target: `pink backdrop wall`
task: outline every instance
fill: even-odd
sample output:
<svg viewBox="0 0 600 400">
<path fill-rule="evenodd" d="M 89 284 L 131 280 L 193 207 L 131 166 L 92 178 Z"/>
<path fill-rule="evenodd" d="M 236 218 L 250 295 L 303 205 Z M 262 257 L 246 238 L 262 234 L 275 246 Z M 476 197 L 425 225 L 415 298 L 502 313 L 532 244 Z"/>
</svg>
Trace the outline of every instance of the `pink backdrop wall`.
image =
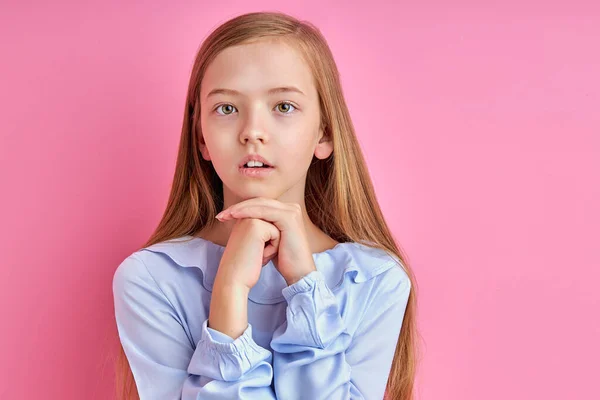
<svg viewBox="0 0 600 400">
<path fill-rule="evenodd" d="M 417 383 L 417 399 L 600 399 L 598 380 L 600 353 L 599 291 L 600 169 L 600 12 L 597 2 L 487 2 L 425 2 L 389 5 L 387 1 L 339 2 L 248 2 L 141 2 L 104 2 L 2 3 L 0 11 L 0 95 L 1 261 L 0 399 L 113 399 L 113 351 L 116 345 L 111 284 L 115 267 L 152 233 L 166 204 L 182 120 L 184 99 L 193 56 L 205 35 L 221 21 L 245 11 L 282 10 L 316 23 L 327 37 L 339 64 L 346 95 L 385 214 L 416 272 L 420 291 L 418 323 L 425 343 Z"/>
</svg>

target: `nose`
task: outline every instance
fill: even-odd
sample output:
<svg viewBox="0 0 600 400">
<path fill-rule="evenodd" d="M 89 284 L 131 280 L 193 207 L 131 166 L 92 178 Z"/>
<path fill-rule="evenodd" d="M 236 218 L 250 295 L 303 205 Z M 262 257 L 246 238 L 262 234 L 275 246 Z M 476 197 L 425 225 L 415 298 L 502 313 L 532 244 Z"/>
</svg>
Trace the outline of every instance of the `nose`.
<svg viewBox="0 0 600 400">
<path fill-rule="evenodd" d="M 262 115 L 262 107 L 258 107 L 251 111 L 247 112 L 246 117 L 241 128 L 240 137 L 240 141 L 244 144 L 248 142 L 259 142 L 265 143 L 268 139 L 265 128 L 266 117 Z"/>
</svg>

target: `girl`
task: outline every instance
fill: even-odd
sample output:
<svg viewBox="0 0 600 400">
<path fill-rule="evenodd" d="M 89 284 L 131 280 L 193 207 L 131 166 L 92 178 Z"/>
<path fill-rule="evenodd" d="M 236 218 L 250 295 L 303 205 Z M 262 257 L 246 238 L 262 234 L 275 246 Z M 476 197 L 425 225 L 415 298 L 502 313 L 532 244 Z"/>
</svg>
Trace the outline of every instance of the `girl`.
<svg viewBox="0 0 600 400">
<path fill-rule="evenodd" d="M 343 96 L 337 68 L 325 39 L 313 25 L 280 13 L 263 12 L 240 15 L 217 28 L 204 42 L 197 55 L 190 80 L 175 175 L 167 208 L 154 234 L 143 247 L 126 258 L 115 271 L 113 282 L 116 320 L 121 346 L 117 380 L 119 399 L 382 399 L 412 399 L 415 365 L 415 309 L 414 278 L 381 213 Z"/>
</svg>

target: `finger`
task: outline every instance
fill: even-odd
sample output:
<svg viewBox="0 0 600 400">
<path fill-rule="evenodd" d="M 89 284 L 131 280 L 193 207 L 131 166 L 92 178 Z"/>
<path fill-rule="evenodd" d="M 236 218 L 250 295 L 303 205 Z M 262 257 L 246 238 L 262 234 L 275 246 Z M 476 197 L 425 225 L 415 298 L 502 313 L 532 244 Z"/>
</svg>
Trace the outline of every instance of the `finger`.
<svg viewBox="0 0 600 400">
<path fill-rule="evenodd" d="M 265 248 L 263 252 L 263 265 L 274 258 L 278 253 L 278 249 L 276 245 L 272 244 L 268 244 Z"/>
<path fill-rule="evenodd" d="M 263 252 L 263 267 L 267 263 L 277 255 L 279 249 L 280 237 L 280 233 L 279 229 L 272 224 L 267 224 L 271 226 L 267 227 L 270 238 Z"/>
<path fill-rule="evenodd" d="M 228 212 L 239 210 L 248 206 L 267 205 L 275 208 L 284 209 L 289 208 L 289 204 L 280 201 L 275 199 L 260 197 L 248 199 L 232 205 L 222 212 L 230 211 Z"/>
<path fill-rule="evenodd" d="M 247 206 L 242 209 L 236 211 L 232 211 L 230 217 L 233 218 L 255 218 L 270 222 L 278 228 L 282 232 L 290 229 L 290 224 L 295 216 L 295 211 L 284 209 L 278 209 L 262 205 L 255 206 Z"/>
<path fill-rule="evenodd" d="M 297 217 L 301 216 L 302 210 L 299 204 L 295 203 L 285 203 L 278 200 L 267 198 L 257 197 L 235 204 L 223 211 L 224 214 L 221 220 L 227 220 L 233 218 L 259 218 L 275 224 L 282 231 L 286 229 L 286 224 L 293 221 L 292 217 Z"/>
</svg>

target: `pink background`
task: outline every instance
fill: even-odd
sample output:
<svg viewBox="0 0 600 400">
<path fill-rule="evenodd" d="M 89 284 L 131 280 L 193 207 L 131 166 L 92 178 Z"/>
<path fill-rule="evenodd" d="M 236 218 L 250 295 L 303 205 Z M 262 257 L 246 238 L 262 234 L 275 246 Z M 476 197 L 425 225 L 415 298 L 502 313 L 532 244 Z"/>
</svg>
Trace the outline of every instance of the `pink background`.
<svg viewBox="0 0 600 400">
<path fill-rule="evenodd" d="M 418 323 L 423 340 L 423 357 L 417 380 L 417 399 L 600 399 L 599 245 L 600 233 L 600 12 L 597 2 L 458 2 L 408 2 L 394 6 L 383 0 L 354 3 L 254 1 L 202 2 L 51 2 L 22 5 L 3 3 L 0 10 L 0 148 L 2 284 L 0 289 L 3 322 L 0 336 L 0 399 L 113 399 L 113 360 L 116 343 L 111 284 L 115 267 L 152 233 L 165 206 L 175 161 L 188 79 L 195 52 L 208 32 L 226 19 L 247 11 L 280 10 L 313 21 L 327 37 L 340 68 L 345 94 L 386 216 L 417 274 L 420 293 Z"/>
</svg>

